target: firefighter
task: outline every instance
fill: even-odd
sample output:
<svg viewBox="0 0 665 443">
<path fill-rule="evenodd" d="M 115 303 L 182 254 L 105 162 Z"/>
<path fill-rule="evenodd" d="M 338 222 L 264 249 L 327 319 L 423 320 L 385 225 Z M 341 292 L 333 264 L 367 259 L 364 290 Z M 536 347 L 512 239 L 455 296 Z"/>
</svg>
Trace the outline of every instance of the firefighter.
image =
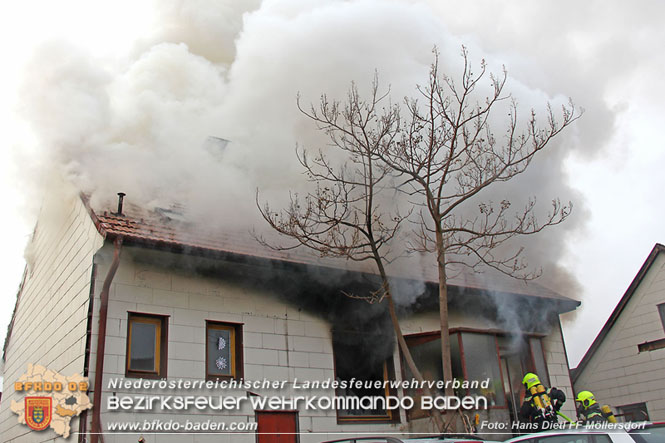
<svg viewBox="0 0 665 443">
<path fill-rule="evenodd" d="M 558 422 L 557 413 L 566 399 L 564 392 L 558 389 L 553 387 L 549 389 L 542 385 L 537 375 L 533 373 L 526 373 L 522 381 L 526 391 L 524 399 L 519 412 L 519 416 L 521 421 L 532 424 L 533 430 L 540 430 L 549 427 L 543 425 L 545 422 L 554 423 Z"/>
<path fill-rule="evenodd" d="M 580 391 L 575 400 L 577 404 L 577 412 L 578 418 L 582 424 L 598 422 L 617 422 L 613 415 L 609 406 L 600 406 L 595 399 L 594 395 L 589 391 Z"/>
</svg>

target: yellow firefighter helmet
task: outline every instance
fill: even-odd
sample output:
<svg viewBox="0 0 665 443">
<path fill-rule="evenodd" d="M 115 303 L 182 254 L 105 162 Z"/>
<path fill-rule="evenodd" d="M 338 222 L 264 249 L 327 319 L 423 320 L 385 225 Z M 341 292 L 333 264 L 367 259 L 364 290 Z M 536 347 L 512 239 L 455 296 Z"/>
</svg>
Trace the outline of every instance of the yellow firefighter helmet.
<svg viewBox="0 0 665 443">
<path fill-rule="evenodd" d="M 534 386 L 541 384 L 541 383 L 537 375 L 533 373 L 526 373 L 522 381 L 528 391 L 530 389 Z"/>
<path fill-rule="evenodd" d="M 587 408 L 596 403 L 596 401 L 594 395 L 589 391 L 583 391 L 579 392 L 575 401 L 581 402 L 584 407 Z"/>
</svg>

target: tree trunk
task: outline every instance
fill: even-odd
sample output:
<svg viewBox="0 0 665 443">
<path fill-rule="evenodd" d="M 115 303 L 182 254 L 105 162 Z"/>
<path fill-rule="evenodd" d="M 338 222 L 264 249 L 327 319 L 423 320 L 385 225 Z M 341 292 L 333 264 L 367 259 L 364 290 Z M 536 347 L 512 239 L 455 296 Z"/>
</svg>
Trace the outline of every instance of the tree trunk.
<svg viewBox="0 0 665 443">
<path fill-rule="evenodd" d="M 387 276 L 383 264 L 380 260 L 376 260 L 385 290 L 385 298 L 388 304 L 388 309 L 392 324 L 395 332 L 399 347 L 402 353 L 407 366 L 412 375 L 421 383 L 425 381 L 413 358 L 403 335 L 396 312 L 395 306 Z M 431 409 L 430 414 L 439 432 L 443 433 L 445 430 L 445 424 L 439 411 L 435 409 Z M 432 392 L 428 387 L 424 387 L 425 392 L 430 396 L 434 396 Z"/>
<path fill-rule="evenodd" d="M 437 259 L 439 283 L 439 307 L 441 334 L 441 351 L 444 380 L 448 381 L 453 379 L 450 350 L 450 340 L 448 314 L 448 302 L 447 279 L 445 265 L 445 252 L 443 248 L 443 237 L 441 232 L 437 228 L 436 237 Z M 446 386 L 445 393 L 448 396 L 453 396 L 454 392 L 452 386 Z"/>
</svg>

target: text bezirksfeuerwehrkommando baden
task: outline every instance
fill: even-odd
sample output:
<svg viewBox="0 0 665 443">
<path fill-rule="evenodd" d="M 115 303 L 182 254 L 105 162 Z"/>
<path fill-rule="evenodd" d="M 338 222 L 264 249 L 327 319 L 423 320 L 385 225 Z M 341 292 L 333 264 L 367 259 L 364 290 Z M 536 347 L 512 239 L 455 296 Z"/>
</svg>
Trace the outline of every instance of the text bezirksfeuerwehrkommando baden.
<svg viewBox="0 0 665 443">
<path fill-rule="evenodd" d="M 488 405 L 487 398 L 481 395 L 457 396 L 435 395 L 447 388 L 460 389 L 488 389 L 490 379 L 479 381 L 457 380 L 418 381 L 414 379 L 404 380 L 359 380 L 354 378 L 347 380 L 328 379 L 317 381 L 303 381 L 296 378 L 292 381 L 258 380 L 217 380 L 213 381 L 176 379 L 170 380 L 149 380 L 143 379 L 129 380 L 117 378 L 108 381 L 108 391 L 130 391 L 125 393 L 115 392 L 106 401 L 108 410 L 113 411 L 128 410 L 139 411 L 205 409 L 218 410 L 238 410 L 250 402 L 253 409 L 298 409 L 302 407 L 315 410 L 354 409 L 390 410 L 400 408 L 407 410 L 416 407 L 423 409 L 486 409 Z M 168 391 L 189 390 L 223 390 L 236 391 L 285 390 L 321 391 L 323 395 L 312 394 L 291 396 L 277 395 L 265 395 L 252 392 L 253 395 L 233 395 L 228 392 L 223 395 L 169 395 Z M 429 389 L 433 395 L 423 395 L 419 393 L 416 398 L 409 395 L 354 395 L 366 389 Z M 161 390 L 158 394 L 147 394 L 151 390 Z"/>
</svg>

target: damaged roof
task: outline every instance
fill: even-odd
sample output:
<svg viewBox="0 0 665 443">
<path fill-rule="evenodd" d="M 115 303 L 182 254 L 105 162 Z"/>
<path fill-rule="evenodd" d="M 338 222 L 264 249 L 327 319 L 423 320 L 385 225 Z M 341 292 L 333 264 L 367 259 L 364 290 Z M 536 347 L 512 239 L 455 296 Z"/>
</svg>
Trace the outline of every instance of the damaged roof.
<svg viewBox="0 0 665 443">
<path fill-rule="evenodd" d="M 361 273 L 376 274 L 376 269 L 372 261 L 358 262 L 339 257 L 322 257 L 303 247 L 286 250 L 278 250 L 263 246 L 249 230 L 240 230 L 214 231 L 189 224 L 179 217 L 177 211 L 159 209 L 154 211 L 149 211 L 135 205 L 125 205 L 122 214 L 105 211 L 95 212 L 90 206 L 86 197 L 81 196 L 99 232 L 107 239 L 111 240 L 117 237 L 122 237 L 125 244 L 168 250 L 174 252 L 188 254 L 209 255 L 221 257 L 247 257 L 300 265 L 307 265 Z M 530 296 L 554 300 L 559 304 L 562 312 L 573 310 L 581 303 L 532 281 L 527 282 L 501 275 L 473 272 L 466 272 L 449 279 L 449 285 L 464 289 Z M 418 280 L 433 284 L 438 284 L 438 271 L 433 260 L 428 260 L 419 266 L 393 266 L 388 270 L 392 277 Z"/>
</svg>

